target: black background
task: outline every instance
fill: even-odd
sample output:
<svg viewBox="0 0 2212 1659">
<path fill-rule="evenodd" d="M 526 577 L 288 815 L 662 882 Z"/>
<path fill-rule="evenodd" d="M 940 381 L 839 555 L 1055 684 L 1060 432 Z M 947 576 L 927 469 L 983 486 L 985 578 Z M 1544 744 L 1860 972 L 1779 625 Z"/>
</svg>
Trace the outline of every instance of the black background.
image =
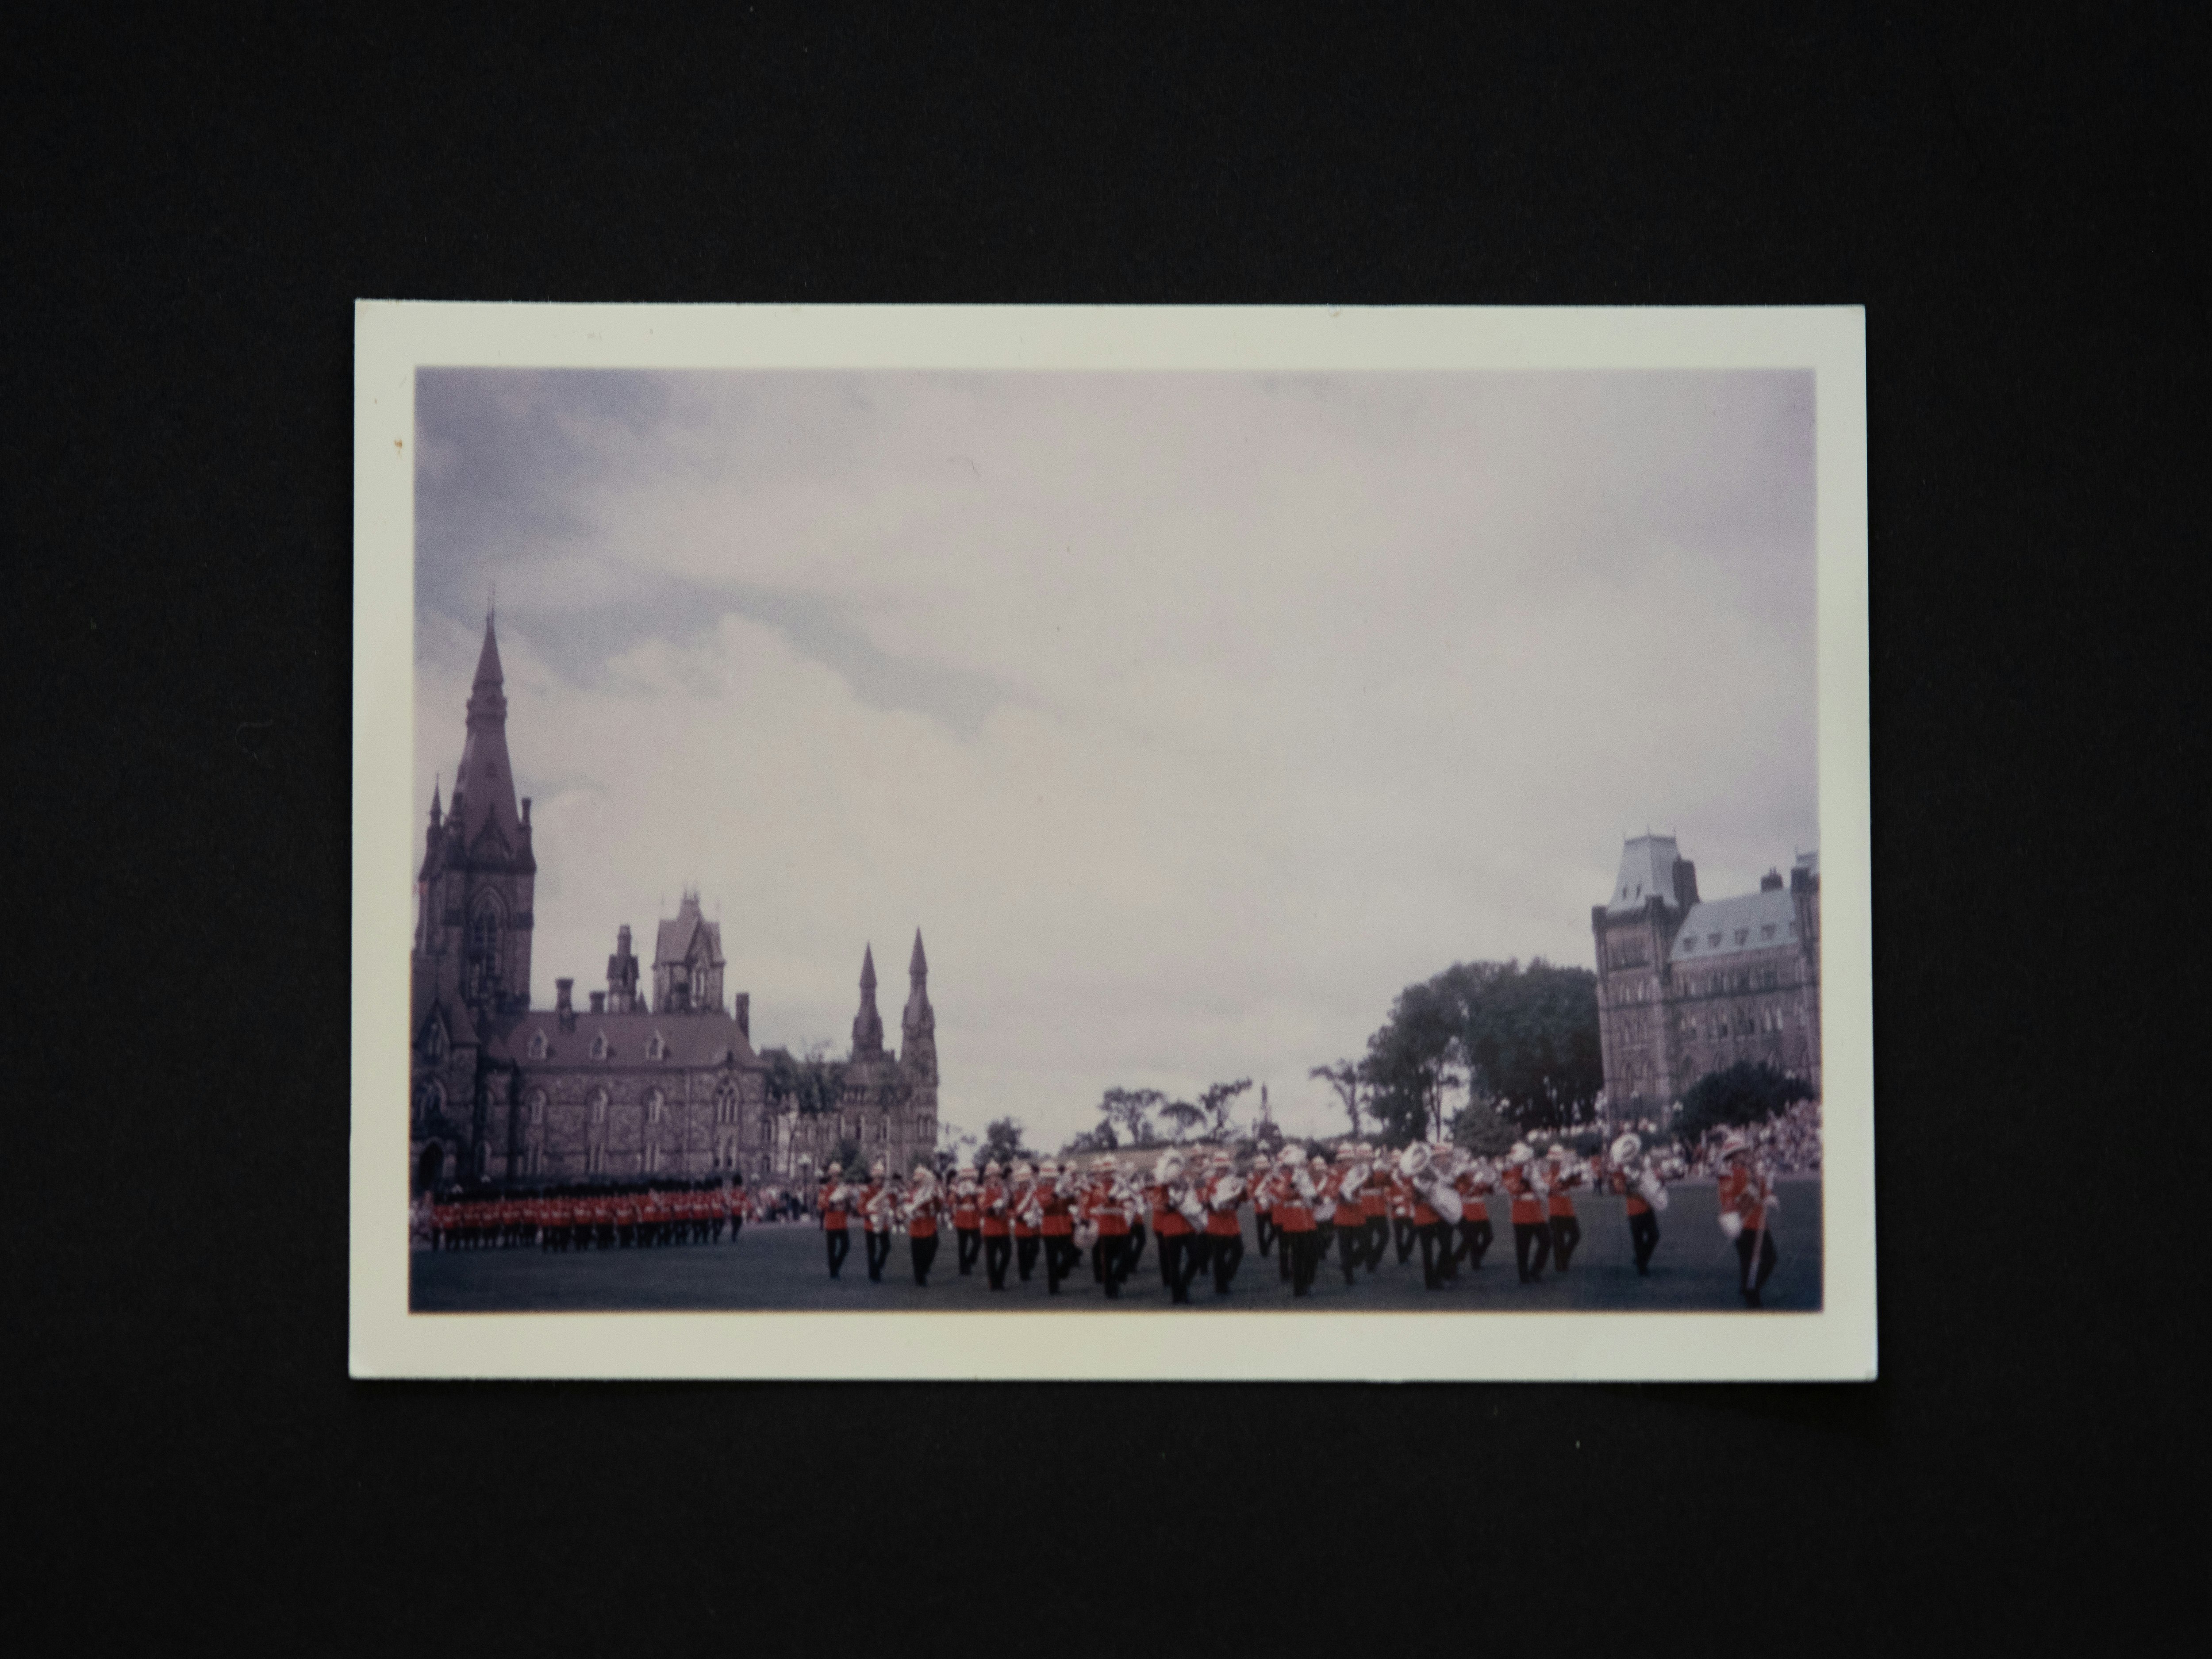
<svg viewBox="0 0 2212 1659">
<path fill-rule="evenodd" d="M 2183 7 L 2106 6 L 1972 25 L 1904 9 L 1736 5 L 1661 14 L 1514 6 L 1468 13 L 1029 8 L 888 15 L 735 5 L 672 23 L 528 10 L 476 26 L 382 7 L 344 21 L 276 7 L 158 27 L 77 11 L 10 12 L 7 393 L 15 902 L 5 1191 L 10 1435 L 27 1580 L 89 1636 L 133 1623 L 172 1639 L 235 1627 L 313 1645 L 711 1650 L 734 1643 L 1249 1649 L 1633 1648 L 1672 1636 L 1732 1652 L 1995 1636 L 2090 1609 L 2107 1638 L 2189 1559 L 2165 1501 L 2199 1502 L 2203 1437 L 2173 1344 L 2192 1327 L 2202 1121 L 2177 1070 L 2203 975 L 2184 945 L 2204 889 L 2185 799 L 2203 754 L 2191 569 L 2204 556 L 2203 52 Z M 1869 388 L 1881 1381 L 1868 1387 L 1329 1388 L 356 1385 L 345 1377 L 352 301 L 360 296 L 578 301 L 1865 304 Z"/>
</svg>

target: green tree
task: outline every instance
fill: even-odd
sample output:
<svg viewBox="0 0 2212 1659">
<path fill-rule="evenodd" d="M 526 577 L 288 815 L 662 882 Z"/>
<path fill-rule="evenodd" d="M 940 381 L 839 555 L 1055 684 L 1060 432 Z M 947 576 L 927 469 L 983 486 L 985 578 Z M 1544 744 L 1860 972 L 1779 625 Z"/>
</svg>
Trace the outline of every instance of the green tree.
<svg viewBox="0 0 2212 1659">
<path fill-rule="evenodd" d="M 1132 1144 L 1140 1144 L 1152 1138 L 1150 1114 L 1162 1106 L 1166 1097 L 1159 1090 L 1150 1089 L 1128 1090 L 1116 1086 L 1106 1090 L 1097 1109 L 1102 1115 L 1102 1128 L 1118 1132 Z M 1109 1148 L 1120 1143 L 1116 1140 L 1106 1143 Z"/>
<path fill-rule="evenodd" d="M 1784 1111 L 1796 1102 L 1813 1098 L 1813 1091 L 1804 1079 L 1782 1072 L 1765 1062 L 1741 1061 L 1720 1071 L 1707 1073 L 1697 1080 L 1683 1096 L 1681 1111 L 1670 1127 L 1684 1146 L 1693 1146 L 1714 1128 L 1746 1127 L 1763 1122 Z"/>
<path fill-rule="evenodd" d="M 1517 1137 L 1514 1127 L 1503 1118 L 1491 1101 L 1477 1097 L 1453 1113 L 1449 1134 L 1453 1142 L 1479 1157 L 1493 1158 L 1506 1152 Z"/>
<path fill-rule="evenodd" d="M 1361 1091 L 1367 1079 L 1359 1063 L 1348 1060 L 1340 1060 L 1332 1065 L 1316 1066 L 1310 1069 L 1309 1077 L 1326 1081 L 1337 1096 L 1350 1121 L 1350 1133 L 1356 1139 L 1361 1132 Z"/>
<path fill-rule="evenodd" d="M 1178 1143 L 1183 1141 L 1194 1129 L 1205 1121 L 1206 1115 L 1201 1108 L 1188 1101 L 1171 1100 L 1159 1108 L 1162 1117 L 1173 1126 L 1173 1138 Z"/>
<path fill-rule="evenodd" d="M 1017 1161 L 1034 1160 L 1034 1154 L 1022 1144 L 1025 1127 L 1018 1121 L 1009 1116 L 992 1121 L 987 1125 L 978 1155 L 979 1166 L 995 1159 L 1008 1169 Z"/>
<path fill-rule="evenodd" d="M 1369 1038 L 1369 1052 L 1359 1068 L 1370 1089 L 1368 1111 L 1385 1143 L 1401 1145 L 1442 1134 L 1445 1093 L 1459 1081 L 1460 1008 L 1447 988 L 1449 974 L 1407 988 L 1395 1000 L 1388 1022 Z"/>
<path fill-rule="evenodd" d="M 845 1063 L 829 1058 L 826 1042 L 811 1043 L 803 1059 L 780 1047 L 765 1050 L 761 1056 L 769 1065 L 766 1089 L 769 1102 L 779 1110 L 793 1109 L 809 1115 L 836 1109 L 842 1100 Z"/>
<path fill-rule="evenodd" d="M 1251 1080 L 1248 1078 L 1210 1085 L 1201 1092 L 1198 1104 L 1207 1120 L 1206 1138 L 1216 1141 L 1229 1139 L 1233 1130 L 1232 1115 L 1236 1099 L 1252 1087 Z"/>
</svg>

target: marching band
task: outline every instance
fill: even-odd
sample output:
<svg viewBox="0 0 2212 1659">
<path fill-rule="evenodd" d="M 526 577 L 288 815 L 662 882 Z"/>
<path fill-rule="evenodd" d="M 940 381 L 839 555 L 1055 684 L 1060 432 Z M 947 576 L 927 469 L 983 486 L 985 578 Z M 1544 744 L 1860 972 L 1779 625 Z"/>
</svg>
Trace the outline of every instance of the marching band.
<svg viewBox="0 0 2212 1659">
<path fill-rule="evenodd" d="M 1359 1141 L 1340 1144 L 1332 1159 L 1286 1148 L 1240 1173 L 1229 1151 L 1170 1148 L 1133 1176 L 1113 1157 L 960 1166 L 943 1179 L 926 1165 L 901 1180 L 878 1158 L 859 1183 L 830 1164 L 815 1197 L 830 1279 L 840 1278 L 855 1220 L 863 1231 L 868 1279 L 879 1283 L 902 1234 L 916 1285 L 927 1286 L 943 1224 L 954 1230 L 957 1273 L 969 1277 L 980 1261 L 991 1293 L 1009 1290 L 1009 1269 L 1026 1285 L 1042 1257 L 1048 1295 L 1057 1297 L 1087 1255 L 1107 1300 L 1120 1300 L 1150 1237 L 1157 1238 L 1158 1275 L 1172 1304 L 1189 1304 L 1194 1284 L 1210 1276 L 1215 1297 L 1229 1298 L 1246 1250 L 1242 1211 L 1254 1210 L 1261 1251 L 1273 1254 L 1292 1298 L 1307 1298 L 1331 1253 L 1347 1287 L 1381 1267 L 1394 1248 L 1401 1265 L 1418 1249 L 1424 1286 L 1441 1291 L 1482 1266 L 1494 1237 L 1486 1201 L 1495 1193 L 1506 1197 L 1520 1282 L 1567 1271 L 1583 1235 L 1572 1194 L 1577 1187 L 1622 1197 L 1636 1273 L 1648 1277 L 1669 1201 L 1668 1179 L 1684 1167 L 1649 1154 L 1639 1134 L 1626 1132 L 1588 1160 L 1554 1141 L 1541 1152 L 1522 1141 L 1493 1161 L 1444 1142 L 1415 1142 L 1396 1152 Z M 428 1202 L 424 1216 L 432 1249 L 532 1249 L 550 1253 L 736 1242 L 746 1219 L 760 1213 L 740 1179 L 726 1187 L 590 1189 Z M 1743 1133 L 1730 1131 L 1711 1150 L 1720 1229 L 1734 1247 L 1743 1305 L 1756 1309 L 1776 1267 L 1774 1170 Z"/>
</svg>

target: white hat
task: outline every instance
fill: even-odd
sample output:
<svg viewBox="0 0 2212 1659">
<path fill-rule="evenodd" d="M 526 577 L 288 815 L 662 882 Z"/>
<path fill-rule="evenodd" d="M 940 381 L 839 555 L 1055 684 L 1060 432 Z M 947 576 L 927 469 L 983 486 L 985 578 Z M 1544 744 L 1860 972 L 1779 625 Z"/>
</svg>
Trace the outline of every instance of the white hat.
<svg viewBox="0 0 2212 1659">
<path fill-rule="evenodd" d="M 1002 1164 L 994 1158 L 988 1161 L 983 1172 L 987 1175 L 994 1176 L 1003 1173 Z"/>
<path fill-rule="evenodd" d="M 1358 1157 L 1358 1149 L 1353 1143 L 1346 1142 L 1339 1144 L 1335 1154 L 1336 1159 L 1340 1162 L 1352 1162 Z"/>
<path fill-rule="evenodd" d="M 913 1178 L 919 1182 L 934 1182 L 934 1173 L 926 1165 L 917 1164 L 913 1170 Z"/>
<path fill-rule="evenodd" d="M 1374 1148 L 1371 1143 L 1359 1142 L 1357 1146 L 1357 1152 L 1359 1156 L 1365 1158 L 1371 1158 L 1374 1153 Z"/>
<path fill-rule="evenodd" d="M 1232 1156 L 1225 1148 L 1218 1150 L 1212 1154 L 1211 1161 L 1215 1167 L 1233 1168 L 1234 1160 Z"/>
<path fill-rule="evenodd" d="M 1117 1168 L 1117 1162 L 1110 1154 L 1100 1153 L 1092 1159 L 1091 1166 L 1094 1171 L 1100 1172 L 1113 1170 Z"/>
<path fill-rule="evenodd" d="M 835 1175 L 842 1172 L 842 1164 L 833 1160 L 827 1166 L 827 1173 Z"/>
<path fill-rule="evenodd" d="M 888 1165 L 885 1158 L 880 1157 L 872 1161 L 870 1166 L 870 1173 L 877 1175 L 888 1173 Z"/>
<path fill-rule="evenodd" d="M 1036 1173 L 1035 1168 L 1026 1160 L 1017 1162 L 1012 1171 L 1017 1179 L 1033 1179 Z"/>
<path fill-rule="evenodd" d="M 1553 1141 L 1548 1146 L 1547 1156 L 1554 1158 L 1565 1157 L 1565 1151 L 1560 1142 Z"/>
<path fill-rule="evenodd" d="M 1298 1162 L 1297 1151 L 1287 1144 L 1280 1152 L 1276 1161 L 1278 1167 L 1295 1168 Z"/>
<path fill-rule="evenodd" d="M 963 1161 L 957 1166 L 955 1174 L 973 1176 L 977 1173 L 975 1165 L 970 1161 Z"/>
<path fill-rule="evenodd" d="M 1719 1155 L 1724 1158 L 1729 1157 L 1748 1152 L 1750 1149 L 1748 1140 L 1739 1132 L 1731 1130 L 1723 1138 L 1718 1149 Z"/>
<path fill-rule="evenodd" d="M 1524 1163 L 1529 1161 L 1534 1156 L 1532 1150 L 1527 1143 L 1516 1140 L 1509 1150 L 1507 1156 L 1510 1160 L 1516 1163 Z"/>
<path fill-rule="evenodd" d="M 1037 1172 L 1042 1176 L 1057 1176 L 1060 1173 L 1060 1167 L 1056 1161 L 1048 1159 Z"/>
</svg>

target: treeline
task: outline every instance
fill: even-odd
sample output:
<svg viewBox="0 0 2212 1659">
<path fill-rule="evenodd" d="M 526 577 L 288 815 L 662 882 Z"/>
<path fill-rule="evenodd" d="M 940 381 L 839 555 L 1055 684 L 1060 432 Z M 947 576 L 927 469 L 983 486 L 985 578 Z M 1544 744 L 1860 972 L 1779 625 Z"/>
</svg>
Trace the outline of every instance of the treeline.
<svg viewBox="0 0 2212 1659">
<path fill-rule="evenodd" d="M 1521 1133 L 1566 1132 L 1593 1120 L 1603 1082 L 1595 975 L 1587 969 L 1554 966 L 1539 957 L 1523 965 L 1516 961 L 1459 963 L 1400 993 L 1384 1024 L 1370 1037 L 1365 1055 L 1313 1067 L 1310 1075 L 1330 1084 L 1355 1135 L 1371 1132 L 1388 1143 L 1448 1138 L 1486 1155 L 1503 1152 Z M 1450 1099 L 1464 1090 L 1468 1100 L 1446 1117 Z"/>
</svg>

